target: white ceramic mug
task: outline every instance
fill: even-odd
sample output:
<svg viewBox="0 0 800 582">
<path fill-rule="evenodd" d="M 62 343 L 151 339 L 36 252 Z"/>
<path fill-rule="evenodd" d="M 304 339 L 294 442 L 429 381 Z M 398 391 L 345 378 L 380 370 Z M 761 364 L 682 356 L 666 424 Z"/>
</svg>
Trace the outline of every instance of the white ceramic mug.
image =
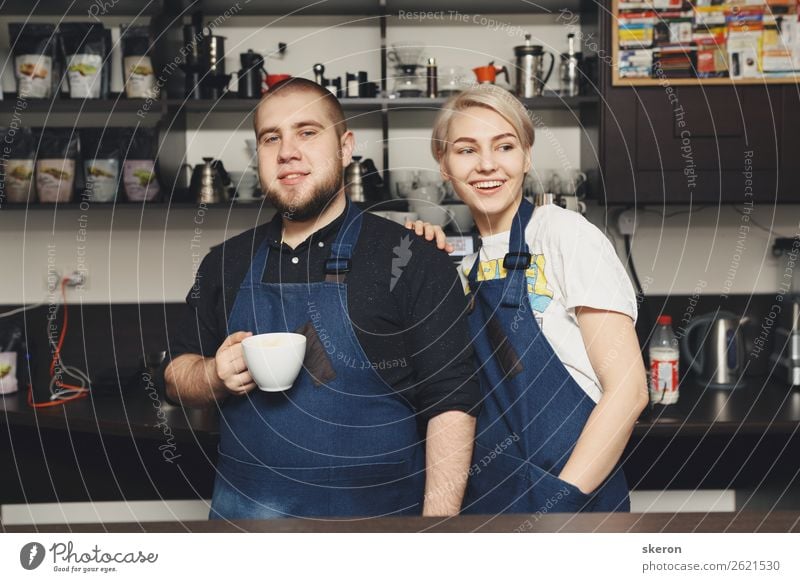
<svg viewBox="0 0 800 582">
<path fill-rule="evenodd" d="M 412 205 L 416 203 L 439 204 L 441 203 L 444 197 L 445 191 L 441 186 L 435 185 L 425 185 L 412 190 L 409 196 L 409 200 Z"/>
<path fill-rule="evenodd" d="M 256 193 L 258 185 L 258 177 L 254 172 L 250 171 L 239 172 L 231 171 L 229 173 L 232 184 L 237 193 L 237 199 L 240 201 L 250 201 L 257 198 Z"/>
<path fill-rule="evenodd" d="M 306 338 L 303 334 L 289 333 L 268 333 L 251 336 L 242 341 L 245 362 L 250 373 L 257 385 L 262 391 L 273 392 L 285 391 L 291 387 L 299 374 L 304 360 L 306 348 Z"/>
</svg>

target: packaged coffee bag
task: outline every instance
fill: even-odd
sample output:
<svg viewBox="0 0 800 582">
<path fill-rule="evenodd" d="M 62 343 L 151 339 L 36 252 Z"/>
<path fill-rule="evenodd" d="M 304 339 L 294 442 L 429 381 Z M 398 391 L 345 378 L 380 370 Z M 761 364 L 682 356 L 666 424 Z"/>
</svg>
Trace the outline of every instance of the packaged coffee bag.
<svg viewBox="0 0 800 582">
<path fill-rule="evenodd" d="M 17 83 L 17 91 L 20 97 L 27 98 L 49 98 L 55 95 L 58 80 L 54 73 L 54 69 L 56 58 L 56 46 L 55 25 L 43 23 L 9 23 L 9 32 L 11 47 L 14 63 L 14 72 Z"/>
<path fill-rule="evenodd" d="M 78 136 L 73 129 L 41 129 L 36 162 L 36 188 L 40 202 L 49 203 L 63 203 L 72 201 L 78 146 Z"/>
<path fill-rule="evenodd" d="M 156 156 L 158 145 L 158 137 L 156 128 L 147 128 L 139 127 L 133 130 L 125 131 L 122 148 L 123 160 L 123 181 L 126 195 L 129 201 L 139 202 L 144 201 L 154 201 L 158 199 L 160 192 L 160 188 L 156 173 Z"/>
<path fill-rule="evenodd" d="M 85 181 L 84 199 L 93 202 L 107 203 L 115 201 L 119 187 L 120 169 L 120 131 L 116 128 L 93 128 L 80 130 L 80 142 Z"/>
<path fill-rule="evenodd" d="M 3 167 L 0 176 L 0 193 L 7 203 L 25 203 L 35 201 L 33 182 L 35 163 L 35 141 L 33 133 L 30 128 L 20 127 L 9 127 L 0 131 L 0 139 L 2 139 L 2 161 Z"/>
<path fill-rule="evenodd" d="M 145 99 L 158 97 L 153 66 L 150 56 L 150 48 L 151 44 L 148 26 L 122 25 L 120 41 L 122 49 L 123 67 L 123 79 L 127 98 L 140 98 Z"/>
<path fill-rule="evenodd" d="M 68 22 L 59 25 L 59 36 L 62 53 L 66 67 L 66 76 L 68 80 L 70 98 L 108 98 L 103 93 L 103 67 L 108 65 L 106 57 L 108 53 L 105 30 L 101 24 L 95 23 Z"/>
</svg>

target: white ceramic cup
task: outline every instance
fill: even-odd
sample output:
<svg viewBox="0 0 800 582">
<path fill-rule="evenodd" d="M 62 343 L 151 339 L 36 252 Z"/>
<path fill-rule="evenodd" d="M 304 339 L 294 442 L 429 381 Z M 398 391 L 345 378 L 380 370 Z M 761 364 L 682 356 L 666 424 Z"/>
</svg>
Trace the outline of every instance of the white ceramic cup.
<svg viewBox="0 0 800 582">
<path fill-rule="evenodd" d="M 243 201 L 248 201 L 256 199 L 256 193 L 258 185 L 258 176 L 252 171 L 237 172 L 231 171 L 229 174 L 233 185 L 236 190 L 238 200 Z"/>
<path fill-rule="evenodd" d="M 425 185 L 412 190 L 408 197 L 411 204 L 420 203 L 439 204 L 443 200 L 445 193 L 444 189 L 442 187 L 435 185 Z"/>
<path fill-rule="evenodd" d="M 432 204 L 423 204 L 416 205 L 412 203 L 411 210 L 418 215 L 418 218 L 424 222 L 434 225 L 438 225 L 444 228 L 450 221 L 452 216 L 444 206 Z"/>
<path fill-rule="evenodd" d="M 450 204 L 445 206 L 451 215 L 457 229 L 460 233 L 469 233 L 474 223 L 474 219 L 470 209 L 466 204 Z"/>
<path fill-rule="evenodd" d="M 250 373 L 257 385 L 262 391 L 273 392 L 284 391 L 291 388 L 301 369 L 304 360 L 306 348 L 306 338 L 303 334 L 289 333 L 268 333 L 251 336 L 242 341 L 245 362 Z"/>
</svg>

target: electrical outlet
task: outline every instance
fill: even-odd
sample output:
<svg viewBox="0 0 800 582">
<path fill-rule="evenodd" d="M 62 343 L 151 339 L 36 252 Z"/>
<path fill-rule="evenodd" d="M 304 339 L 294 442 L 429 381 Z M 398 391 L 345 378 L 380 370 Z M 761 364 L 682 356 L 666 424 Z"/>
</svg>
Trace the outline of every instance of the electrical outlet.
<svg viewBox="0 0 800 582">
<path fill-rule="evenodd" d="M 64 281 L 67 288 L 78 288 L 85 289 L 88 280 L 86 272 L 77 270 L 63 276 L 60 270 L 58 270 L 48 271 L 45 277 L 45 287 L 49 293 L 60 293 L 60 284 Z"/>
<path fill-rule="evenodd" d="M 84 272 L 78 271 L 73 271 L 73 272 L 65 276 L 66 286 L 74 288 L 77 287 L 85 287 L 87 278 Z"/>
<path fill-rule="evenodd" d="M 621 235 L 633 235 L 638 225 L 637 215 L 635 209 L 625 209 L 618 214 L 617 221 L 617 227 Z"/>
</svg>

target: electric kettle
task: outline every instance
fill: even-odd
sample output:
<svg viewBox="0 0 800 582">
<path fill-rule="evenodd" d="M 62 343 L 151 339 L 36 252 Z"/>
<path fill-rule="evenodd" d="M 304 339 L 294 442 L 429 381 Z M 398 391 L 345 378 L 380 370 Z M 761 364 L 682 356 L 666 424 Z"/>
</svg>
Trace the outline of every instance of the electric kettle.
<svg viewBox="0 0 800 582">
<path fill-rule="evenodd" d="M 748 321 L 749 317 L 740 317 L 727 311 L 720 311 L 697 317 L 688 325 L 680 342 L 681 354 L 697 375 L 698 380 L 709 387 L 728 389 L 742 387 L 741 376 L 745 367 L 745 349 L 742 325 Z"/>
</svg>

